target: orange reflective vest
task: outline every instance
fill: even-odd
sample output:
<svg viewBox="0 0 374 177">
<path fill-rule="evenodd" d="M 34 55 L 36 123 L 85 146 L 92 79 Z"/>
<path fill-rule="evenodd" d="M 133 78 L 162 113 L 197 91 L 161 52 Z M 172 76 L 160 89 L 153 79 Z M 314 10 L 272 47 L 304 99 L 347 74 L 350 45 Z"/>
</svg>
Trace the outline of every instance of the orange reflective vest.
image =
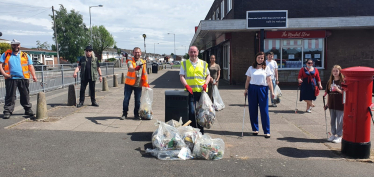
<svg viewBox="0 0 374 177">
<path fill-rule="evenodd" d="M 21 52 L 20 57 L 21 55 L 21 65 L 23 73 L 23 75 L 24 79 L 29 79 L 30 77 L 28 61 L 28 57 L 26 53 L 21 51 L 19 52 Z M 5 53 L 5 57 L 6 57 L 4 62 L 3 65 L 4 72 L 10 75 L 9 62 L 9 60 L 12 54 L 12 50 L 7 50 Z M 8 79 L 7 77 L 6 79 Z"/>
<path fill-rule="evenodd" d="M 149 86 L 147 82 L 148 78 L 146 68 L 146 62 L 144 60 L 140 59 L 143 64 L 142 74 L 140 84 L 143 87 L 147 87 Z M 128 70 L 125 82 L 125 84 L 132 86 L 135 84 L 136 80 L 136 72 L 129 72 Z M 133 60 L 127 60 L 127 64 L 129 62 L 132 64 L 133 68 L 136 68 L 136 62 L 134 58 L 131 59 Z"/>
</svg>

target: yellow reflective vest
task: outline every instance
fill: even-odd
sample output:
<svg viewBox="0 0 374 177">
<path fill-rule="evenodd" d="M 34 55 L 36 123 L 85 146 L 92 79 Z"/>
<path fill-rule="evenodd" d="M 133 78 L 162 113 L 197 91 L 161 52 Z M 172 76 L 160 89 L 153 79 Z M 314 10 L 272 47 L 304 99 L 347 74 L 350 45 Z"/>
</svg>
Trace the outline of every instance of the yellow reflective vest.
<svg viewBox="0 0 374 177">
<path fill-rule="evenodd" d="M 183 61 L 182 64 L 181 64 L 186 73 L 185 78 L 186 81 L 188 85 L 192 88 L 193 92 L 202 92 L 203 88 L 201 87 L 205 84 L 205 80 L 207 76 L 208 64 L 204 61 L 200 59 L 198 59 L 198 62 L 195 68 L 193 66 L 190 60 Z M 209 89 L 205 90 L 208 91 L 208 90 Z"/>
</svg>

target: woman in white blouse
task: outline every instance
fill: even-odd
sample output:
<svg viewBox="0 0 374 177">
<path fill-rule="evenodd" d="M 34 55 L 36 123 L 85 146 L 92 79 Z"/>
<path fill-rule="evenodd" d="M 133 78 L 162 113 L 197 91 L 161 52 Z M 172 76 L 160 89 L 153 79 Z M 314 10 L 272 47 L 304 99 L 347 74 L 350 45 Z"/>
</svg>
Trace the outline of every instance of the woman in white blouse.
<svg viewBox="0 0 374 177">
<path fill-rule="evenodd" d="M 246 73 L 247 79 L 246 79 L 244 96 L 248 96 L 248 106 L 250 114 L 250 119 L 253 132 L 253 135 L 258 135 L 259 130 L 258 123 L 258 104 L 260 108 L 262 127 L 266 138 L 270 138 L 270 122 L 268 108 L 268 93 L 269 87 L 273 99 L 274 98 L 273 87 L 271 79 L 271 73 L 270 68 L 266 66 L 266 63 L 264 59 L 264 52 L 260 52 L 256 54 L 256 61 L 248 69 Z"/>
</svg>

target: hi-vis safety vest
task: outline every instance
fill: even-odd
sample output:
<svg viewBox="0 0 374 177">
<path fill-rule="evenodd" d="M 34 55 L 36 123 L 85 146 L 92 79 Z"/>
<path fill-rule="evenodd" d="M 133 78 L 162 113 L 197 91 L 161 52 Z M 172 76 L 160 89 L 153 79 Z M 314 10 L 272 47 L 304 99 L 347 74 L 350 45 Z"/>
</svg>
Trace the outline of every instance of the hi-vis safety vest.
<svg viewBox="0 0 374 177">
<path fill-rule="evenodd" d="M 140 84 L 140 86 L 144 87 L 148 87 L 147 79 L 146 62 L 144 60 L 140 59 L 143 64 L 142 74 Z M 125 82 L 125 84 L 132 86 L 135 84 L 136 80 L 136 72 L 129 72 L 128 70 Z M 126 62 L 130 62 L 133 66 L 134 69 L 136 66 L 136 62 L 134 58 L 131 59 Z"/>
<path fill-rule="evenodd" d="M 205 61 L 198 59 L 199 60 L 198 63 L 195 68 L 193 66 L 190 60 L 183 61 L 182 64 L 183 68 L 186 72 L 186 74 L 185 79 L 188 85 L 192 88 L 193 92 L 202 92 L 203 88 L 202 87 L 205 83 L 206 75 L 207 77 L 206 71 L 208 67 L 208 65 Z M 208 91 L 208 90 L 209 89 L 205 90 Z"/>
<path fill-rule="evenodd" d="M 28 57 L 26 53 L 21 51 L 20 50 L 20 54 L 21 60 L 20 60 L 23 73 L 24 80 L 25 79 L 29 79 L 30 77 L 29 69 L 28 64 Z M 4 62 L 3 65 L 4 72 L 10 75 L 9 60 L 12 54 L 12 50 L 7 50 L 5 53 L 5 57 L 6 57 Z M 8 79 L 7 77 L 6 79 Z"/>
</svg>

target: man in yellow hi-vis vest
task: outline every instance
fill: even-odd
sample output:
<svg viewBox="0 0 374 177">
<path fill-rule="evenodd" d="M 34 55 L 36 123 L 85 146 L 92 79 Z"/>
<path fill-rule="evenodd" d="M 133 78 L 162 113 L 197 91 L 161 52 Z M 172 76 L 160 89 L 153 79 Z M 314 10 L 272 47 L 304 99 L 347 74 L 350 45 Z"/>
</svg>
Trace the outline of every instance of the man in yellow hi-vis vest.
<svg viewBox="0 0 374 177">
<path fill-rule="evenodd" d="M 202 126 L 198 125 L 195 116 L 195 105 L 200 99 L 202 91 L 207 91 L 207 85 L 210 80 L 210 74 L 208 68 L 208 64 L 204 61 L 198 58 L 198 48 L 195 46 L 191 46 L 188 52 L 190 59 L 182 62 L 180 70 L 180 81 L 184 86 L 186 91 L 190 92 L 189 97 L 190 102 L 189 105 L 189 120 L 192 120 L 191 125 L 196 128 L 200 129 L 202 134 L 204 134 L 204 129 Z"/>
</svg>

